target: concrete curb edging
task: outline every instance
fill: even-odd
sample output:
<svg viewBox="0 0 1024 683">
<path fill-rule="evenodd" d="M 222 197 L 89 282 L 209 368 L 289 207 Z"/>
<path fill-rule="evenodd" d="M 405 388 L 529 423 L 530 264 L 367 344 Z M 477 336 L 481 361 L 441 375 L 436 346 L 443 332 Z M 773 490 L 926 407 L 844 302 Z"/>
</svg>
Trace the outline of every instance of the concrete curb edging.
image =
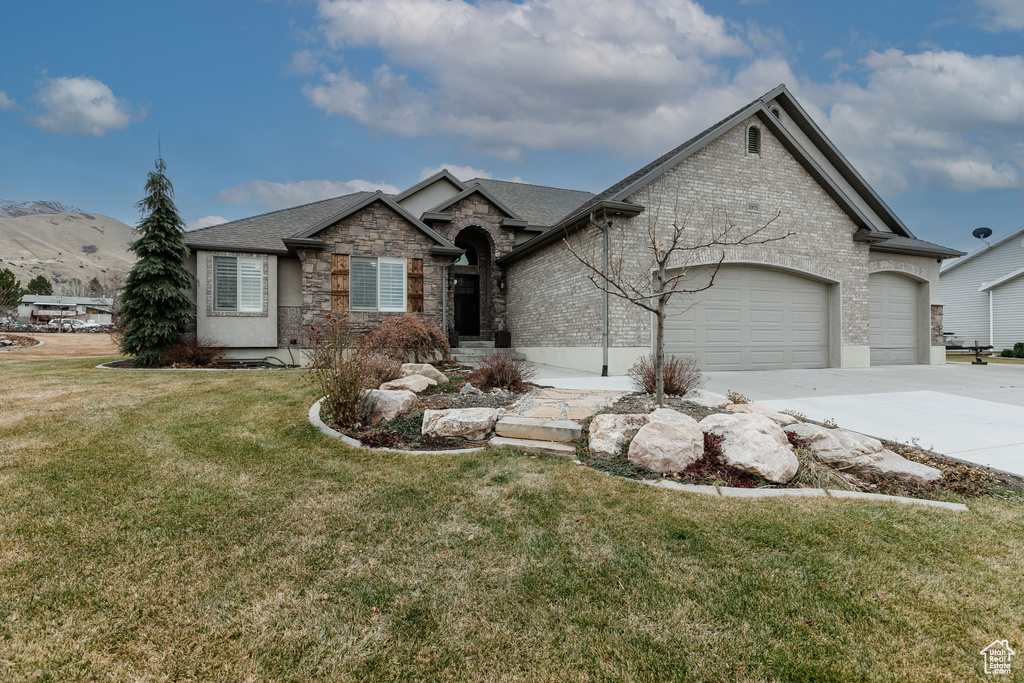
<svg viewBox="0 0 1024 683">
<path fill-rule="evenodd" d="M 308 412 L 308 420 L 311 425 L 317 428 L 320 432 L 329 437 L 334 438 L 353 448 L 364 448 L 361 442 L 349 436 L 342 434 L 326 425 L 319 417 L 322 403 L 325 398 L 321 398 L 312 405 Z M 396 453 L 420 455 L 425 454 L 437 455 L 452 454 L 465 454 L 483 451 L 485 447 L 475 447 L 477 448 L 433 451 L 422 450 L 416 451 L 386 448 L 366 448 L 366 450 L 382 451 Z"/>
<path fill-rule="evenodd" d="M 804 497 L 822 497 L 840 499 L 849 499 L 865 501 L 894 502 L 911 505 L 919 505 L 966 512 L 970 509 L 964 504 L 879 494 L 850 491 L 803 488 L 785 489 L 754 489 L 687 484 L 661 479 L 659 480 L 640 480 L 640 483 L 666 489 L 726 497 L 749 498 Z"/>
</svg>

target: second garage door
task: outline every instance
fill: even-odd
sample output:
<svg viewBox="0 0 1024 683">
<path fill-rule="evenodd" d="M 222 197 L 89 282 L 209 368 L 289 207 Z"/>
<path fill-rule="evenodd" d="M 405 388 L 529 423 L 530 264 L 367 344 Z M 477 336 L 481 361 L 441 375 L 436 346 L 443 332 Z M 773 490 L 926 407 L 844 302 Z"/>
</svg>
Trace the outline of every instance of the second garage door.
<svg viewBox="0 0 1024 683">
<path fill-rule="evenodd" d="M 722 266 L 711 289 L 689 297 L 684 294 L 674 295 L 665 329 L 666 353 L 682 356 L 694 356 L 703 371 L 749 370 L 829 367 L 829 286 L 792 273 L 751 266 Z"/>
<path fill-rule="evenodd" d="M 869 320 L 871 365 L 914 364 L 918 362 L 918 322 L 919 288 L 918 282 L 894 273 L 880 272 L 869 275 L 870 316 Z"/>
</svg>

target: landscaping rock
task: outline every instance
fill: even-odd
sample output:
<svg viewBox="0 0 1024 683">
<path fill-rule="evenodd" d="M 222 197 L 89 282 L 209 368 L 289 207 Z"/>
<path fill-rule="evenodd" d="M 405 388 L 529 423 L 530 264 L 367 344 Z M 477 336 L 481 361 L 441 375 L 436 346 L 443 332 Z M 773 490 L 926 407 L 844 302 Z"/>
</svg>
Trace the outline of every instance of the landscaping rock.
<svg viewBox="0 0 1024 683">
<path fill-rule="evenodd" d="M 760 414 L 766 416 L 777 424 L 784 426 L 799 423 L 800 420 L 790 415 L 775 410 L 759 403 L 747 403 L 743 404 L 729 404 L 725 408 L 731 412 L 745 414 Z"/>
<path fill-rule="evenodd" d="M 496 434 L 503 437 L 520 439 L 563 442 L 571 442 L 581 437 L 582 428 L 579 423 L 568 420 L 551 419 L 516 416 L 509 416 L 502 418 L 495 428 Z"/>
<path fill-rule="evenodd" d="M 818 425 L 802 423 L 786 427 L 785 431 L 793 434 L 802 439 L 820 460 L 829 466 L 846 471 L 868 481 L 895 480 L 913 483 L 926 483 L 941 479 L 941 471 L 923 464 L 911 461 L 883 447 L 880 441 L 864 435 L 841 429 L 829 429 Z"/>
<path fill-rule="evenodd" d="M 400 366 L 403 378 L 411 375 L 421 375 L 431 379 L 438 384 L 442 384 L 448 381 L 448 377 L 443 374 L 432 365 L 424 363 L 423 364 L 413 363 L 405 363 Z"/>
<path fill-rule="evenodd" d="M 438 382 L 428 377 L 421 375 L 413 374 L 380 385 L 380 390 L 408 390 L 418 393 L 438 384 Z"/>
<path fill-rule="evenodd" d="M 650 414 L 648 423 L 638 430 L 629 447 L 628 459 L 636 465 L 654 472 L 663 473 L 680 472 L 704 456 L 703 435 L 696 421 L 686 415 L 670 409 L 659 409 Z"/>
<path fill-rule="evenodd" d="M 787 483 L 797 472 L 799 464 L 784 431 L 768 417 L 759 413 L 749 414 L 717 414 L 709 416 L 700 422 L 700 428 L 704 431 L 722 436 L 721 450 L 725 463 L 738 469 L 755 474 L 775 483 Z"/>
<path fill-rule="evenodd" d="M 594 417 L 590 424 L 589 431 L 589 450 L 591 457 L 600 458 L 616 458 L 622 450 L 635 436 L 641 427 L 649 423 L 649 416 L 638 414 L 601 414 Z"/>
<path fill-rule="evenodd" d="M 361 409 L 364 422 L 374 424 L 392 419 L 412 409 L 417 399 L 416 394 L 411 391 L 403 390 L 378 390 L 365 391 Z"/>
<path fill-rule="evenodd" d="M 460 391 L 460 395 L 482 395 L 485 393 L 483 391 L 475 387 L 471 384 L 467 382 Z"/>
<path fill-rule="evenodd" d="M 474 441 L 486 439 L 492 433 L 500 412 L 493 408 L 465 408 L 463 409 L 429 410 L 424 411 L 421 433 L 425 435 L 453 437 L 460 437 Z"/>
<path fill-rule="evenodd" d="M 731 404 L 727 398 L 702 390 L 696 390 L 688 393 L 684 396 L 684 400 L 709 409 L 722 409 Z"/>
</svg>

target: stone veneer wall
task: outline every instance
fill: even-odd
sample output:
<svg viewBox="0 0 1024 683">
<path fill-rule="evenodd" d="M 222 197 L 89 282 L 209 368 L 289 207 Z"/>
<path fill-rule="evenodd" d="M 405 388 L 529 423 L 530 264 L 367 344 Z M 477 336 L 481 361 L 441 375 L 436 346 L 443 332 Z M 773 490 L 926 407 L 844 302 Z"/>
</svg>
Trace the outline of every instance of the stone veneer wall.
<svg viewBox="0 0 1024 683">
<path fill-rule="evenodd" d="M 441 324 L 441 267 L 451 257 L 434 257 L 428 252 L 435 242 L 381 202 L 376 202 L 316 234 L 317 239 L 323 240 L 325 246 L 322 250 L 300 249 L 298 253 L 302 266 L 303 305 L 301 315 L 301 323 L 307 330 L 310 325 L 322 323 L 331 308 L 331 255 L 335 253 L 361 257 L 423 258 L 424 316 Z M 358 333 L 363 333 L 386 316 L 399 313 L 347 311 L 348 319 Z"/>
<path fill-rule="evenodd" d="M 943 333 L 943 305 L 932 304 L 930 307 L 930 319 L 931 341 L 931 346 L 944 346 L 945 344 Z"/>
<path fill-rule="evenodd" d="M 636 217 L 616 220 L 612 232 L 612 254 L 622 254 L 632 274 L 644 273 L 650 266 L 645 238 L 652 221 L 658 235 L 665 235 L 674 221 L 687 217 L 688 232 L 697 240 L 702 231 L 731 224 L 739 233 L 749 232 L 781 210 L 781 214 L 765 234 L 771 236 L 794 235 L 762 245 L 725 248 L 725 261 L 758 263 L 790 269 L 841 284 L 841 345 L 868 346 L 868 244 L 852 241 L 856 226 L 767 129 L 762 126 L 762 154 L 746 154 L 746 128 L 758 119 L 754 118 L 722 135 L 629 199 L 648 208 Z M 516 346 L 592 346 L 600 344 L 601 296 L 564 244 L 558 242 L 510 266 L 509 319 Z M 611 296 L 610 311 L 610 345 L 614 347 L 646 346 L 651 343 L 651 315 L 638 307 Z M 718 251 L 693 260 L 707 263 L 722 253 Z M 747 212 L 748 203 L 758 203 L 760 213 Z M 591 236 L 573 238 L 600 240 L 599 232 Z"/>
<path fill-rule="evenodd" d="M 480 228 L 477 234 L 484 233 L 489 243 L 489 267 L 480 269 L 481 281 L 481 303 L 480 310 L 481 320 L 480 339 L 492 339 L 496 326 L 507 325 L 507 290 L 502 292 L 497 283 L 504 273 L 493 261 L 510 252 L 514 245 L 515 237 L 514 230 L 500 227 L 505 215 L 480 194 L 474 193 L 464 198 L 444 211 L 453 217 L 451 222 L 432 224 L 432 228 L 450 242 L 454 241 L 464 229 L 473 227 Z M 449 324 L 453 324 L 454 292 L 449 288 L 448 297 Z M 460 267 L 454 267 L 455 274 L 459 272 Z"/>
<path fill-rule="evenodd" d="M 299 347 L 309 347 L 308 335 L 303 325 L 302 306 L 278 306 L 278 348 L 285 348 L 289 346 L 292 339 L 296 340 Z"/>
</svg>

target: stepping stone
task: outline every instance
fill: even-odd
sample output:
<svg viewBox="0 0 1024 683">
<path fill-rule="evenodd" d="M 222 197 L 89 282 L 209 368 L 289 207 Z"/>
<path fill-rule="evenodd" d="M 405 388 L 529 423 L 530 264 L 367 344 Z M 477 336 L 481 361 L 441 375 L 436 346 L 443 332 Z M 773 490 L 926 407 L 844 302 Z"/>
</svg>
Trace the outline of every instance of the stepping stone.
<svg viewBox="0 0 1024 683">
<path fill-rule="evenodd" d="M 526 439 L 508 438 L 499 436 L 491 439 L 489 443 L 489 447 L 494 448 L 506 447 L 517 448 L 529 452 L 547 453 L 575 457 L 575 448 L 567 444 L 558 442 Z"/>
<path fill-rule="evenodd" d="M 526 439 L 544 441 L 571 442 L 581 437 L 582 430 L 581 425 L 570 420 L 539 419 L 531 417 L 520 417 L 506 416 L 499 420 L 495 426 L 495 433 L 499 436 L 520 439 Z"/>
</svg>

